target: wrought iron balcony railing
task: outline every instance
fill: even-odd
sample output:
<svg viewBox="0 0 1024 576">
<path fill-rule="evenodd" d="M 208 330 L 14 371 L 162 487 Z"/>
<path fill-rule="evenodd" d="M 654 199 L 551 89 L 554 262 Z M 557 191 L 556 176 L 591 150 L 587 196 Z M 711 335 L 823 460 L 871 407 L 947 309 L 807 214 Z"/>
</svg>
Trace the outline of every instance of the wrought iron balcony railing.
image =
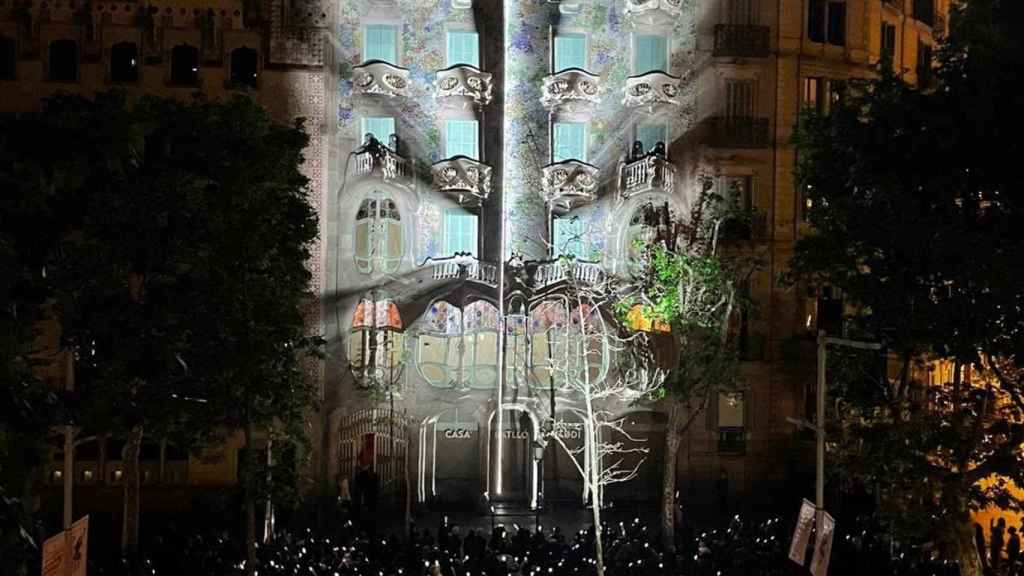
<svg viewBox="0 0 1024 576">
<path fill-rule="evenodd" d="M 360 96 L 364 95 L 392 97 L 408 97 L 408 70 L 380 60 L 371 60 L 353 68 L 353 95 Z"/>
<path fill-rule="evenodd" d="M 680 106 L 680 78 L 661 71 L 652 71 L 641 75 L 631 76 L 626 79 L 625 92 L 622 103 L 626 108 L 640 108 L 645 107 L 652 112 L 657 108 L 676 107 Z"/>
<path fill-rule="evenodd" d="M 544 78 L 541 100 L 542 105 L 549 110 L 560 110 L 570 112 L 578 112 L 590 109 L 599 103 L 601 90 L 600 77 L 578 68 L 570 68 L 550 75 Z"/>
<path fill-rule="evenodd" d="M 666 24 L 674 24 L 681 13 L 681 0 L 625 0 L 624 15 L 632 22 L 634 26 L 653 27 Z"/>
<path fill-rule="evenodd" d="M 542 168 L 542 197 L 552 208 L 557 214 L 567 212 L 577 206 L 593 201 L 596 197 L 596 191 L 598 184 L 598 168 L 582 161 L 571 159 L 548 165 Z"/>
<path fill-rule="evenodd" d="M 708 132 L 707 144 L 713 148 L 766 148 L 769 144 L 769 123 L 767 118 L 743 117 L 712 117 L 707 120 Z"/>
<path fill-rule="evenodd" d="M 715 27 L 714 55 L 724 57 L 765 57 L 769 55 L 770 49 L 769 34 L 770 30 L 768 26 L 756 25 L 742 25 L 720 24 Z"/>
<path fill-rule="evenodd" d="M 746 435 L 744 427 L 719 427 L 718 452 L 732 454 L 744 454 L 746 450 Z"/>
<path fill-rule="evenodd" d="M 491 167 L 462 155 L 443 160 L 432 165 L 431 169 L 434 184 L 438 190 L 453 197 L 460 205 L 479 206 L 488 199 L 491 189 Z"/>
<path fill-rule="evenodd" d="M 619 192 L 624 199 L 640 193 L 655 190 L 671 193 L 674 185 L 675 168 L 663 155 L 651 153 L 643 157 L 620 165 L 619 176 Z"/>
<path fill-rule="evenodd" d="M 492 99 L 492 75 L 470 65 L 461 64 L 437 71 L 435 83 L 435 98 L 438 103 L 444 106 L 466 109 L 472 108 L 479 109 L 490 103 Z"/>
</svg>

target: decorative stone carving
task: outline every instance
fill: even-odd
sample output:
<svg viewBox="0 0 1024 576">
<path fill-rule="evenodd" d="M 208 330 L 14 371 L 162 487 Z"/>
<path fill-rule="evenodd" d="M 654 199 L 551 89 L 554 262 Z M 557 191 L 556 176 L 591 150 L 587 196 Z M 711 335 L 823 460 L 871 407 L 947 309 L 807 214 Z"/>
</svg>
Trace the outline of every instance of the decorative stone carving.
<svg viewBox="0 0 1024 576">
<path fill-rule="evenodd" d="M 676 20 L 681 14 L 681 0 L 625 0 L 624 16 L 636 26 L 653 27 L 661 25 L 669 25 L 674 24 Z"/>
<path fill-rule="evenodd" d="M 478 206 L 488 199 L 491 189 L 491 167 L 464 156 L 457 156 L 453 158 L 442 160 L 432 165 L 431 169 L 434 183 L 438 190 L 453 197 L 460 205 Z"/>
<path fill-rule="evenodd" d="M 376 95 L 394 98 L 408 97 L 408 70 L 383 61 L 371 60 L 353 68 L 353 95 Z"/>
<path fill-rule="evenodd" d="M 680 106 L 680 78 L 660 71 L 653 71 L 640 75 L 627 77 L 622 104 L 628 108 L 646 108 L 650 112 L 667 107 L 674 108 Z"/>
<path fill-rule="evenodd" d="M 542 196 L 555 212 L 564 213 L 580 205 L 595 200 L 598 183 L 598 168 L 594 166 L 578 160 L 567 160 L 551 164 L 542 168 Z"/>
<path fill-rule="evenodd" d="M 489 104 L 492 98 L 492 75 L 473 66 L 461 64 L 438 71 L 435 83 L 435 99 L 441 105 L 465 109 L 472 108 L 479 109 Z"/>
<path fill-rule="evenodd" d="M 674 185 L 675 167 L 663 155 L 651 153 L 628 163 L 624 162 L 619 165 L 618 183 L 620 195 L 624 199 L 643 192 L 658 190 L 671 194 Z"/>
<path fill-rule="evenodd" d="M 602 89 L 600 77 L 577 68 L 571 68 L 548 76 L 544 78 L 541 100 L 542 105 L 550 111 L 555 110 L 571 112 L 578 112 L 591 109 L 599 103 Z"/>
</svg>

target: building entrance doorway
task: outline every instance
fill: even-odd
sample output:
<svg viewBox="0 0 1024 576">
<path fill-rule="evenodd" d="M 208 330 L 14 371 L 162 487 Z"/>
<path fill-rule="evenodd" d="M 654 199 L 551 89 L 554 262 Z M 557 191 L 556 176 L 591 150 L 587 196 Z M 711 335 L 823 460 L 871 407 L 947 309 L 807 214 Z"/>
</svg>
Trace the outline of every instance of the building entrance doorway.
<svg viewBox="0 0 1024 576">
<path fill-rule="evenodd" d="M 534 452 L 534 440 L 540 436 L 539 424 L 534 414 L 526 406 L 519 404 L 505 404 L 500 415 L 497 410 L 491 412 L 488 422 L 488 497 L 493 502 L 525 505 L 532 509 L 536 508 L 539 489 L 538 465 Z"/>
</svg>

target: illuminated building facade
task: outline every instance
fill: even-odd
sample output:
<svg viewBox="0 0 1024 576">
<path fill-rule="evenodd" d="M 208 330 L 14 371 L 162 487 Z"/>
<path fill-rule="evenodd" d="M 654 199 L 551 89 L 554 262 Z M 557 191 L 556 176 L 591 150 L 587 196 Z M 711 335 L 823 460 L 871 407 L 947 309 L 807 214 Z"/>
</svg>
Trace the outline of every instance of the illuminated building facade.
<svg viewBox="0 0 1024 576">
<path fill-rule="evenodd" d="M 709 494 L 724 475 L 730 492 L 754 499 L 787 480 L 787 455 L 802 448 L 785 417 L 805 415 L 813 383 L 813 347 L 803 343 L 818 328 L 841 331 L 842 298 L 826 289 L 794 290 L 778 283 L 797 237 L 806 232 L 790 140 L 802 105 L 826 109 L 847 78 L 868 76 L 884 53 L 910 82 L 928 83 L 927 59 L 944 27 L 949 0 L 364 0 L 169 1 L 85 3 L 0 0 L 0 111 L 26 110 L 57 88 L 90 91 L 121 85 L 131 93 L 251 95 L 281 120 L 304 115 L 313 138 L 306 160 L 321 218 L 320 255 L 311 265 L 321 298 L 319 324 L 329 343 L 320 375 L 324 407 L 311 424 L 317 436 L 312 477 L 331 487 L 371 456 L 386 493 L 400 490 L 408 469 L 416 501 L 478 501 L 482 494 L 533 506 L 541 493 L 549 500 L 581 498 L 575 469 L 549 445 L 539 463 L 531 444 L 551 412 L 544 393 L 559 387 L 553 367 L 574 363 L 602 378 L 615 369 L 611 353 L 581 347 L 571 328 L 579 312 L 560 296 L 568 276 L 590 283 L 626 271 L 636 256 L 632 244 L 667 217 L 685 220 L 700 187 L 707 181 L 764 215 L 749 237 L 768 263 L 747 286 L 758 311 L 741 322 L 744 395 L 712 399 L 709 410 L 684 441 L 677 470 L 684 495 Z M 657 405 L 616 407 L 653 449 L 638 478 L 611 498 L 659 498 L 664 415 Z M 228 448 L 222 461 L 186 460 L 181 475 L 190 483 L 233 482 L 235 450 Z"/>
</svg>

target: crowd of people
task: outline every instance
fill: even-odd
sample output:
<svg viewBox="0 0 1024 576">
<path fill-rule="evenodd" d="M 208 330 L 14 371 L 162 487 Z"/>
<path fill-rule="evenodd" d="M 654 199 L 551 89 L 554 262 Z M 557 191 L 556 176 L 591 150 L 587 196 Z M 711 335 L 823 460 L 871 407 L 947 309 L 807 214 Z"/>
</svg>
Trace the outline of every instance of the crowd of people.
<svg viewBox="0 0 1024 576">
<path fill-rule="evenodd" d="M 596 574 L 593 528 L 567 533 L 556 527 L 505 525 L 498 523 L 492 528 L 465 528 L 443 521 L 434 530 L 415 528 L 405 537 L 376 535 L 348 520 L 334 529 L 281 531 L 272 542 L 259 545 L 257 574 L 264 576 L 590 576 Z M 673 550 L 667 551 L 658 546 L 659 537 L 640 518 L 606 523 L 603 528 L 604 558 L 607 574 L 617 576 L 792 576 L 808 574 L 787 557 L 792 528 L 777 518 L 752 523 L 734 515 L 726 527 L 703 532 L 687 531 Z M 240 576 L 246 572 L 244 540 L 222 531 L 170 528 L 150 543 L 143 561 L 147 576 L 178 576 L 182 574 Z M 890 544 L 866 532 L 838 536 L 829 575 L 959 576 L 957 565 L 924 555 L 894 551 Z M 124 564 L 91 561 L 90 576 L 127 576 Z"/>
<path fill-rule="evenodd" d="M 1005 518 L 999 518 L 998 521 L 990 520 L 989 527 L 989 537 L 987 546 L 983 528 L 980 524 L 974 523 L 975 535 L 975 541 L 982 565 L 988 575 L 999 576 L 1019 576 L 1024 575 L 1024 567 L 1021 560 L 1021 532 L 1024 532 L 1024 524 L 1019 528 L 1012 526 L 1007 527 Z"/>
</svg>

